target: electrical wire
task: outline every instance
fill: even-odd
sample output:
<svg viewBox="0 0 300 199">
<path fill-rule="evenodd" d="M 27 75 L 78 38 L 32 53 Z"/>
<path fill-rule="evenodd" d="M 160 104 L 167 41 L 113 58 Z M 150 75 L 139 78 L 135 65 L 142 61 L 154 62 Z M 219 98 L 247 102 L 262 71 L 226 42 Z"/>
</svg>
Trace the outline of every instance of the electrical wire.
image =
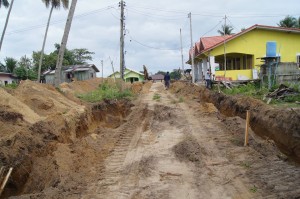
<svg viewBox="0 0 300 199">
<path fill-rule="evenodd" d="M 222 23 L 222 19 L 221 21 L 218 21 L 220 22 L 211 29 L 203 34 L 201 37 L 205 36 L 207 34 L 212 31 Z"/>
<path fill-rule="evenodd" d="M 42 28 L 47 26 L 46 22 L 45 24 L 41 24 L 28 27 L 20 29 L 10 31 L 5 35 L 10 35 L 19 33 L 29 31 L 36 29 Z M 98 9 L 84 13 L 77 15 L 74 16 L 73 19 L 77 19 L 88 16 L 94 14 L 106 11 L 115 7 L 111 6 L 107 6 L 107 7 L 99 9 Z M 59 20 L 57 20 L 50 23 L 50 25 L 51 25 L 62 23 L 66 21 L 63 19 Z"/>
<path fill-rule="evenodd" d="M 125 9 L 134 13 L 149 17 L 154 18 L 162 19 L 167 20 L 177 20 L 186 18 L 185 15 L 172 15 L 174 16 L 166 15 L 155 14 L 153 13 L 143 12 L 132 8 L 128 8 L 128 7 Z"/>
<path fill-rule="evenodd" d="M 150 46 L 139 41 L 133 38 L 129 32 L 128 30 L 128 34 L 130 38 L 130 42 L 133 41 L 137 43 L 142 46 L 153 49 L 160 50 L 172 51 L 176 51 L 181 50 L 180 46 L 179 48 L 162 48 L 151 46 Z"/>
</svg>

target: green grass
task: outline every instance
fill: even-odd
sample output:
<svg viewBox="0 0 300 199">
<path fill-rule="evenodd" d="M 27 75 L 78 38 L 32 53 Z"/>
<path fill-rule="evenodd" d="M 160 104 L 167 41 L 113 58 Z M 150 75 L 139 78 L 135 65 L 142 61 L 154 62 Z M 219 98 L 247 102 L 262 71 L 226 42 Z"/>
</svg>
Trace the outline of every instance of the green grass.
<svg viewBox="0 0 300 199">
<path fill-rule="evenodd" d="M 255 193 L 259 190 L 258 189 L 255 185 L 253 187 L 249 189 L 250 192 Z"/>
<path fill-rule="evenodd" d="M 178 101 L 179 103 L 183 103 L 184 102 L 184 98 L 182 97 L 180 97 Z"/>
<path fill-rule="evenodd" d="M 118 87 L 114 85 L 110 85 L 107 83 L 102 83 L 97 90 L 90 92 L 86 94 L 79 94 L 76 96 L 84 101 L 91 102 L 98 102 L 106 99 L 110 100 L 117 99 L 122 99 L 126 98 L 127 99 L 132 99 L 133 95 L 133 94 L 130 89 L 124 89 L 122 92 Z"/>
<path fill-rule="evenodd" d="M 251 164 L 248 162 L 245 162 L 241 163 L 241 166 L 246 169 L 247 169 L 251 168 Z"/>
<path fill-rule="evenodd" d="M 153 100 L 155 100 L 159 101 L 161 97 L 158 93 L 155 93 L 153 97 Z"/>
<path fill-rule="evenodd" d="M 2 86 L 5 88 L 12 89 L 16 89 L 18 86 L 18 84 L 14 82 L 13 83 L 5 85 L 6 86 Z"/>
<path fill-rule="evenodd" d="M 280 85 L 274 85 L 270 90 L 270 91 L 266 88 L 265 87 L 261 88 L 259 82 L 255 83 L 249 83 L 245 85 L 242 85 L 234 87 L 230 90 L 231 89 L 222 88 L 221 90 L 224 94 L 231 95 L 238 95 L 249 96 L 258 99 L 262 100 L 268 93 L 272 92 L 277 89 Z M 294 106 L 299 107 L 299 105 L 295 104 L 296 101 L 300 102 L 300 83 L 283 83 L 287 86 L 297 92 L 299 92 L 299 94 L 287 96 L 285 98 L 281 99 L 272 99 L 270 104 L 272 105 L 279 106 Z"/>
</svg>

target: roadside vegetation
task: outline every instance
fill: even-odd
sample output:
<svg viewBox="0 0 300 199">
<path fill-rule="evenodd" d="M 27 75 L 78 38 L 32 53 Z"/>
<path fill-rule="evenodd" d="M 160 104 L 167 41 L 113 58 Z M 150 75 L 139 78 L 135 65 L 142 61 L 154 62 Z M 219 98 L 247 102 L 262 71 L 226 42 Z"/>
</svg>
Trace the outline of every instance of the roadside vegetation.
<svg viewBox="0 0 300 199">
<path fill-rule="evenodd" d="M 104 100 L 123 99 L 133 99 L 134 95 L 130 89 L 121 89 L 116 85 L 112 85 L 106 82 L 104 83 L 99 85 L 99 87 L 97 90 L 90 92 L 86 94 L 78 94 L 77 97 L 84 101 L 91 102 L 98 102 Z"/>
<path fill-rule="evenodd" d="M 236 86 L 230 89 L 224 87 L 220 88 L 221 92 L 228 95 L 239 95 L 248 96 L 265 101 L 266 102 L 275 105 L 284 106 L 289 105 L 289 104 L 293 106 L 294 105 L 299 106 L 300 104 L 300 82 L 292 83 L 287 83 L 279 85 L 274 85 L 269 91 L 267 88 L 263 87 L 260 86 L 260 83 L 250 83 L 242 85 Z M 286 87 L 289 92 L 286 92 L 282 89 Z M 216 87 L 215 85 L 214 90 L 218 90 L 217 85 Z"/>
</svg>

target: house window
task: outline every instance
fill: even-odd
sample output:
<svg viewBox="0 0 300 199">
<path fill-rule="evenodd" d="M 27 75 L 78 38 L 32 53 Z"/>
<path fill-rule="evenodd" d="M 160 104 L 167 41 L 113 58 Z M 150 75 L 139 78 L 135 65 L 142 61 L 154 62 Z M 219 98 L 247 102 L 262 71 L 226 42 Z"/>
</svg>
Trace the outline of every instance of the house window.
<svg viewBox="0 0 300 199">
<path fill-rule="evenodd" d="M 297 60 L 297 64 L 300 69 L 300 54 L 298 54 L 296 60 Z"/>
<path fill-rule="evenodd" d="M 252 61 L 252 56 L 248 56 L 250 57 L 247 57 L 247 69 L 252 69 L 253 59 Z"/>
<path fill-rule="evenodd" d="M 243 56 L 243 68 L 244 70 L 247 69 L 247 55 Z"/>
<path fill-rule="evenodd" d="M 232 61 L 230 60 L 225 61 L 227 62 L 226 66 L 226 70 L 232 70 L 232 66 L 231 65 Z"/>
</svg>

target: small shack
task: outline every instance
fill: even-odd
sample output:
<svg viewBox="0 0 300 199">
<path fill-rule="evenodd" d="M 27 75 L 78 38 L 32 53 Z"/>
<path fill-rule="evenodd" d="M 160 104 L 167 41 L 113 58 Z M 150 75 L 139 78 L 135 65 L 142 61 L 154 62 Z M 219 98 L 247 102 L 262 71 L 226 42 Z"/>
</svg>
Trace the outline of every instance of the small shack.
<svg viewBox="0 0 300 199">
<path fill-rule="evenodd" d="M 70 82 L 75 80 L 80 81 L 96 78 L 96 73 L 99 72 L 100 72 L 97 67 L 93 64 L 85 64 L 83 65 L 76 65 L 64 66 L 62 69 L 62 77 L 61 82 Z M 55 74 L 55 70 L 48 70 L 43 73 L 44 79 L 44 83 L 50 84 L 54 84 Z"/>
<path fill-rule="evenodd" d="M 151 78 L 153 82 L 160 82 L 158 81 L 162 82 L 164 79 L 164 75 L 160 74 L 156 74 L 149 77 Z"/>
<path fill-rule="evenodd" d="M 0 85 L 5 85 L 9 84 L 16 83 L 18 82 L 18 78 L 11 73 L 1 72 L 0 73 Z"/>
</svg>

